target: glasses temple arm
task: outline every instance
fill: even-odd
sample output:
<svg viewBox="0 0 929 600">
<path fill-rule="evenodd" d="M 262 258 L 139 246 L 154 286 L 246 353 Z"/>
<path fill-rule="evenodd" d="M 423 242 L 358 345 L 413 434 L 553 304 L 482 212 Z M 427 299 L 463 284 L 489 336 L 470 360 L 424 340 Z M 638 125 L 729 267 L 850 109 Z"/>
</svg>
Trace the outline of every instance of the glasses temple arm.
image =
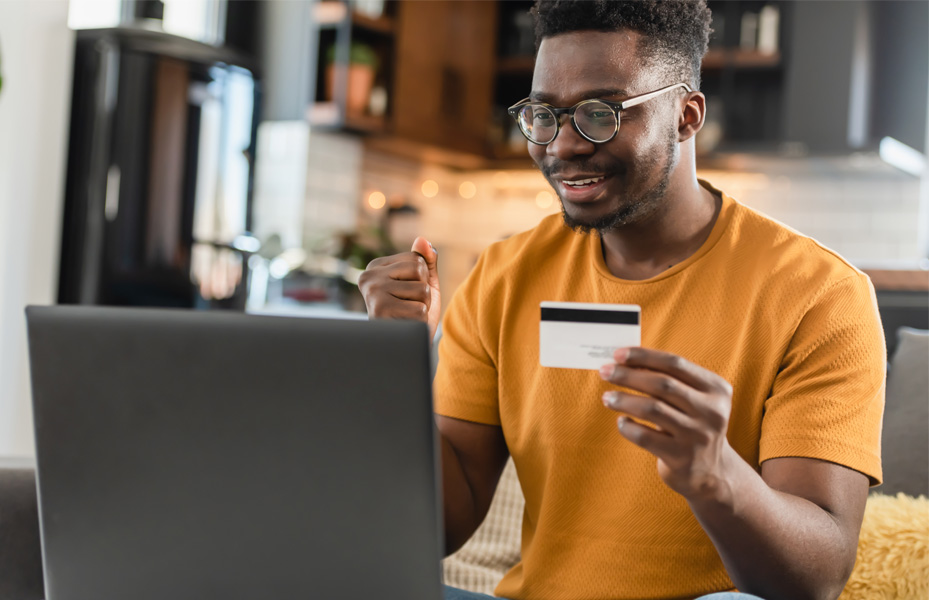
<svg viewBox="0 0 929 600">
<path fill-rule="evenodd" d="M 623 110 L 642 103 L 650 99 L 679 87 L 684 87 L 687 92 L 693 91 L 687 83 L 677 83 L 658 90 L 628 99 L 621 103 L 621 110 Z"/>
<path fill-rule="evenodd" d="M 507 113 L 512 111 L 521 105 L 522 105 L 531 101 L 531 99 L 527 97 L 514 104 L 507 109 Z"/>
</svg>

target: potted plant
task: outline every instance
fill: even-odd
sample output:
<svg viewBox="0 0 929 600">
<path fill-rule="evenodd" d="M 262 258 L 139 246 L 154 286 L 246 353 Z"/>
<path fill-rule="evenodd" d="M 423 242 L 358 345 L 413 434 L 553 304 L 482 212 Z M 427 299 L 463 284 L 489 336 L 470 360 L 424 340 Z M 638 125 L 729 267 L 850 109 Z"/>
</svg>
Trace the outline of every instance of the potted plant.
<svg viewBox="0 0 929 600">
<path fill-rule="evenodd" d="M 349 113 L 360 114 L 365 112 L 369 101 L 374 82 L 378 61 L 375 51 L 368 45 L 358 42 L 352 42 L 349 51 L 349 62 L 347 69 L 346 111 Z M 331 101 L 335 96 L 335 80 L 336 66 L 335 62 L 336 46 L 332 45 L 328 49 L 326 78 L 327 86 L 327 98 Z"/>
</svg>

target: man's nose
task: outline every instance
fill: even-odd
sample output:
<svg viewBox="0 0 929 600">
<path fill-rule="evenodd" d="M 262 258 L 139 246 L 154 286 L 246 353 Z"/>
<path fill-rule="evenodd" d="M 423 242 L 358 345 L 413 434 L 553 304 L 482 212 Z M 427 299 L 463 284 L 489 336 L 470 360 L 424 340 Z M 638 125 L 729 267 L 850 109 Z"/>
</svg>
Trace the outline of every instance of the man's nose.
<svg viewBox="0 0 929 600">
<path fill-rule="evenodd" d="M 593 153 L 596 149 L 595 144 L 582 136 L 577 132 L 569 115 L 565 114 L 560 116 L 562 120 L 560 128 L 554 140 L 546 146 L 546 154 L 554 157 L 560 160 L 566 160 L 579 155 L 588 155 Z"/>
</svg>

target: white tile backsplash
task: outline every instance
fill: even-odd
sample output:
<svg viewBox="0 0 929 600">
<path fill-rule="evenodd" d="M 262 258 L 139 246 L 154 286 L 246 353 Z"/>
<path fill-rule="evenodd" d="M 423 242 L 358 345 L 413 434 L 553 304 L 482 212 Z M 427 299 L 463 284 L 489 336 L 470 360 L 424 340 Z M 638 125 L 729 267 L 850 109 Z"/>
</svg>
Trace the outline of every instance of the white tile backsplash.
<svg viewBox="0 0 929 600">
<path fill-rule="evenodd" d="M 822 169 L 818 172 L 806 172 L 794 177 L 781 174 L 766 179 L 756 173 L 725 172 L 713 171 L 699 173 L 740 201 L 792 227 L 840 253 L 853 263 L 869 265 L 901 261 L 915 264 L 919 260 L 918 233 L 919 181 L 911 176 L 878 166 L 870 172 L 847 169 Z"/>
</svg>

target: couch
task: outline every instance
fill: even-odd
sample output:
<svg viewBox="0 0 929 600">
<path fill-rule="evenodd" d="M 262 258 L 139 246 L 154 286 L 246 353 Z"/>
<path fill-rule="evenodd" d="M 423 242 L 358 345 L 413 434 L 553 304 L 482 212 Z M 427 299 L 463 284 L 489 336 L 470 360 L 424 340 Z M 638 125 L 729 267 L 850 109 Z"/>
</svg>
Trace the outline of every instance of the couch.
<svg viewBox="0 0 929 600">
<path fill-rule="evenodd" d="M 872 492 L 866 511 L 855 570 L 840 600 L 924 600 L 929 597 L 929 495 L 929 332 L 905 328 L 899 330 L 896 348 L 889 365 L 883 443 L 884 484 Z M 22 465 L 14 467 L 0 465 L 0 600 L 40 600 L 44 598 L 39 528 L 34 469 Z M 507 569 L 519 560 L 523 500 L 514 468 L 511 461 L 505 470 L 487 518 L 473 538 L 459 551 L 444 561 L 443 566 L 446 582 L 457 587 L 490 593 Z"/>
<path fill-rule="evenodd" d="M 0 600 L 39 600 L 44 598 L 38 512 L 34 469 L 24 466 L 6 466 L 0 468 Z"/>
</svg>

